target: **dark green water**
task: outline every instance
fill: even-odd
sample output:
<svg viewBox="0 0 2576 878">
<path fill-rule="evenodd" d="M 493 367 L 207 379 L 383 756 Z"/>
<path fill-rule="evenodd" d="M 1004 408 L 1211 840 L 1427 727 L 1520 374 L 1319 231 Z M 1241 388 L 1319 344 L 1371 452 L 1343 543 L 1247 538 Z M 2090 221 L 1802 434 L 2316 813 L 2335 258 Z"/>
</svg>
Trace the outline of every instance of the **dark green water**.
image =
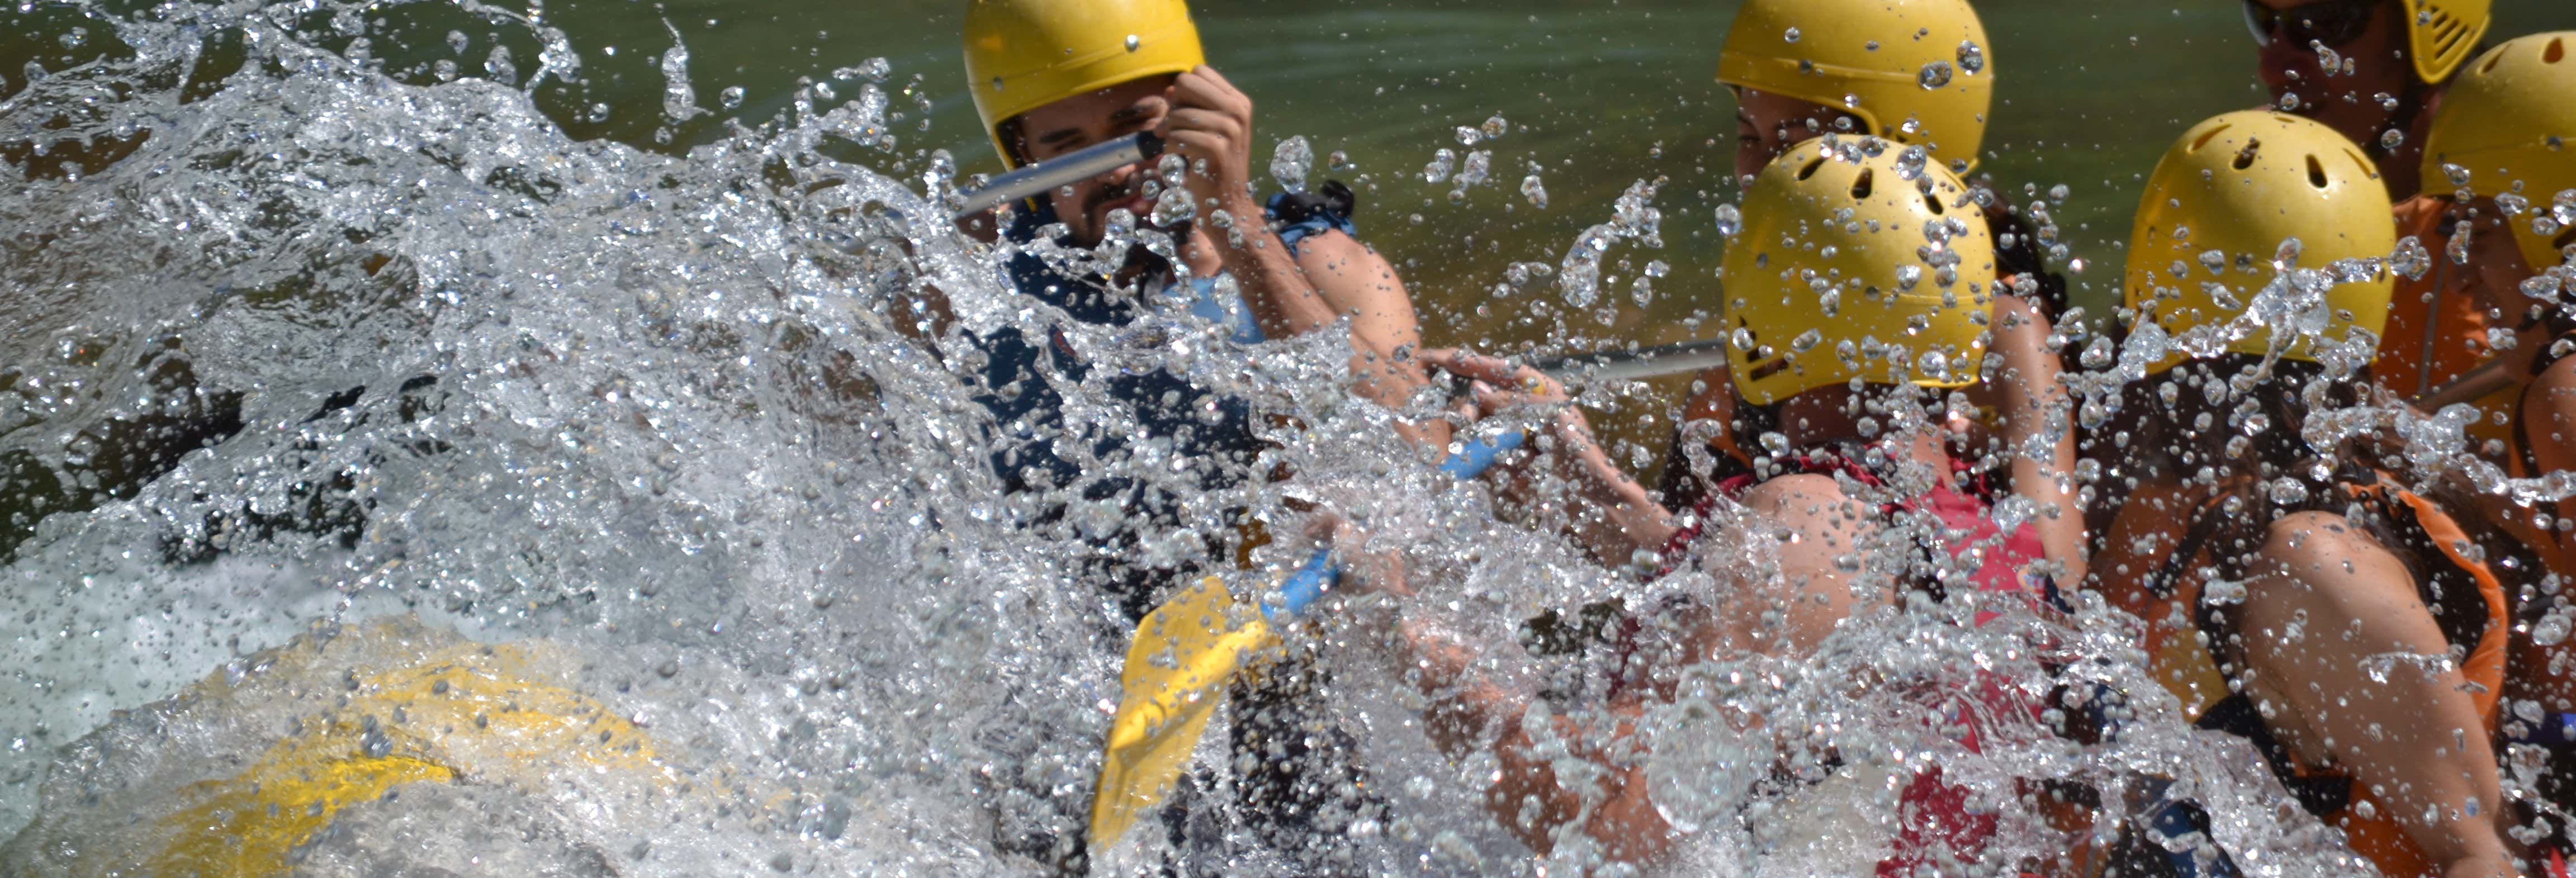
<svg viewBox="0 0 2576 878">
<path fill-rule="evenodd" d="M 1692 314 L 1713 308 L 1718 250 L 1711 208 L 1731 200 L 1732 102 L 1712 74 L 1734 3 L 1334 0 L 1294 3 L 1207 0 L 1194 4 L 1214 64 L 1257 101 L 1258 166 L 1279 138 L 1306 135 L 1319 158 L 1344 151 L 1357 168 L 1333 174 L 1362 190 L 1362 235 L 1404 269 L 1434 345 L 1513 349 L 1545 341 L 1665 343 L 1696 337 Z M 734 121 L 755 125 L 786 112 L 801 79 L 827 83 L 843 100 L 857 96 L 861 77 L 833 74 L 885 57 L 898 151 L 848 150 L 850 159 L 899 175 L 918 174 L 925 150 L 947 149 L 968 174 L 998 169 L 965 93 L 957 38 L 963 0 L 882 0 L 853 4 L 561 1 L 472 11 L 439 2 L 386 7 L 367 27 L 389 73 L 423 82 L 445 58 L 467 76 L 482 75 L 495 45 L 507 48 L 521 82 L 538 69 L 540 46 L 525 27 L 491 20 L 519 14 L 561 29 L 582 61 L 579 73 L 538 84 L 538 103 L 573 133 L 673 152 L 716 139 Z M 2011 189 L 2068 187 L 2055 213 L 2075 257 L 2095 267 L 2071 275 L 2078 303 L 2104 310 L 2143 177 L 2170 139 L 2198 118 L 2262 103 L 2252 46 L 2235 3 L 2203 0 L 2165 4 L 1992 0 L 1981 4 L 2000 92 L 1983 168 Z M 1607 262 L 1604 300 L 1621 305 L 1610 325 L 1540 303 L 1556 294 L 1545 282 L 1508 297 L 1493 292 L 1512 262 L 1558 263 L 1579 231 L 1607 219 L 1614 198 L 1636 180 L 1662 178 L 1663 249 L 1621 244 Z M 0 14 L 0 96 L 20 88 L 19 68 L 32 59 L 52 68 L 114 47 L 60 44 L 78 15 L 41 4 Z M 1441 147 L 1465 153 L 1452 132 L 1498 115 L 1512 123 L 1510 135 L 1478 146 L 1493 151 L 1491 180 L 1453 203 L 1450 185 L 1424 183 L 1421 169 Z M 2561 0 L 2498 0 L 2494 37 L 2576 27 L 2576 4 Z M 712 112 L 678 123 L 665 115 L 664 57 L 679 37 L 696 103 Z M 1627 283 L 1655 259 L 1670 266 L 1644 307 L 1630 299 Z M 1550 206 L 1536 210 L 1517 191 L 1533 164 L 1540 167 Z M 723 91 L 739 87 L 742 100 L 728 111 Z M 1664 412 L 1651 403 L 1637 413 L 1651 422 Z"/>
</svg>

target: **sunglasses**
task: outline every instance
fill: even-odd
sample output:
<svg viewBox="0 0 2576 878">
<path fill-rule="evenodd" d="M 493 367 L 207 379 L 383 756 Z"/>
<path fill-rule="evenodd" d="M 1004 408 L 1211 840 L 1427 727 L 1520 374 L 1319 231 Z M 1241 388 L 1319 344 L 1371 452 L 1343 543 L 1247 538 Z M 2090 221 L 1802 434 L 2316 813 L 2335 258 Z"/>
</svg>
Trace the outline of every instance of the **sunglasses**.
<svg viewBox="0 0 2576 878">
<path fill-rule="evenodd" d="M 2385 0 L 2325 0 L 2300 6 L 2284 11 L 2271 8 L 2256 0 L 2244 0 L 2243 5 L 2248 27 L 2258 45 L 2269 46 L 2277 34 L 2294 45 L 2305 45 L 2314 42 L 2333 47 L 2345 45 L 2366 33 Z"/>
</svg>

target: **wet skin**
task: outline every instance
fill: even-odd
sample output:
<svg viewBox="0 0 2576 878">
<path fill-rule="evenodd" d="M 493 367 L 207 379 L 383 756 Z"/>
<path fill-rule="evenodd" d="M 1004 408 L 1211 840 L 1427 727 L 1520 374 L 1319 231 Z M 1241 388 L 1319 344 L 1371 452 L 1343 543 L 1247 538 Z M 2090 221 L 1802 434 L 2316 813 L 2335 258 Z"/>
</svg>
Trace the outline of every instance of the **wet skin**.
<svg viewBox="0 0 2576 878">
<path fill-rule="evenodd" d="M 2007 449 L 2025 449 L 2038 436 L 2053 449 L 2044 461 L 2013 453 L 2010 464 L 2015 491 L 2056 514 L 2043 514 L 2032 522 L 2063 582 L 2081 581 L 2085 573 L 2080 512 L 2071 477 L 2076 455 L 2071 432 L 2049 429 L 2051 411 L 2065 407 L 2067 398 L 2057 379 L 2063 364 L 2044 346 L 2052 326 L 2037 306 L 2015 295 L 1997 294 L 1993 314 L 1993 353 L 2001 359 L 1993 381 L 1969 389 L 1973 402 L 2001 414 L 1999 436 L 1989 436 L 1984 424 L 1970 424 L 1970 448 L 1984 448 L 1990 439 L 2000 440 Z M 1744 87 L 1732 87 L 1738 99 L 1735 172 L 1744 184 L 1790 147 L 1828 132 L 1861 132 L 1865 127 L 1858 117 L 1824 105 Z M 1692 399 L 1684 405 L 1685 418 L 1731 423 L 1737 401 L 1726 367 L 1717 367 L 1699 374 Z"/>
<path fill-rule="evenodd" d="M 1276 339 L 1304 334 L 1348 318 L 1355 353 L 1350 363 L 1357 393 L 1391 408 L 1406 406 L 1427 381 L 1412 354 L 1420 345 L 1419 321 L 1403 282 L 1384 258 L 1342 231 L 1330 230 L 1306 238 L 1294 254 L 1268 225 L 1250 187 L 1253 102 L 1211 67 L 1203 66 L 1174 76 L 1150 77 L 1053 102 L 1015 118 L 1020 156 L 1035 163 L 1121 136 L 1152 130 L 1166 141 L 1166 154 L 1187 161 L 1183 179 L 1199 218 L 1171 231 L 1181 236 L 1177 273 L 1203 278 L 1232 273 L 1265 336 Z M 1153 198 L 1145 193 L 1152 166 L 1139 161 L 1070 185 L 1050 195 L 1075 242 L 1091 245 L 1103 240 L 1112 211 L 1127 210 L 1143 224 L 1153 211 Z M 1448 442 L 1448 424 L 1436 420 L 1395 426 L 1399 435 L 1435 448 Z M 1153 267 L 1131 255 L 1129 281 Z"/>
<path fill-rule="evenodd" d="M 2407 56 L 2408 36 L 2402 4 L 2395 0 L 2380 3 L 2366 30 L 2343 45 L 2325 46 L 2350 62 L 2354 72 L 2326 71 L 2315 48 L 2303 41 L 2295 44 L 2285 37 L 2289 21 L 2274 29 L 2272 40 L 2258 50 L 2258 75 L 2278 106 L 2283 96 L 2296 94 L 2299 113 L 2331 127 L 2356 143 L 2371 145 L 2394 201 L 2419 191 L 2420 145 L 2432 116 L 2430 102 L 2412 118 L 2399 118 L 2399 110 L 2386 109 L 2375 95 L 2403 96 L 2417 77 Z M 2383 134 L 2393 127 L 2400 131 L 2405 140 L 2395 151 L 2377 152 Z M 2314 0 L 2256 0 L 2268 8 L 2287 12 Z"/>
</svg>

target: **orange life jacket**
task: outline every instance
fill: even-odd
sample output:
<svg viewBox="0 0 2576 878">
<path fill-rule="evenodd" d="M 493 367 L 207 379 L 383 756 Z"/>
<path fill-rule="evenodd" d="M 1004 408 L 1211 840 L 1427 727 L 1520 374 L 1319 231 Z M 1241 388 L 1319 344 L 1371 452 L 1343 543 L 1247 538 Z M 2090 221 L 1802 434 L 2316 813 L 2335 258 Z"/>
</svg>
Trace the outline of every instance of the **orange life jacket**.
<svg viewBox="0 0 2576 878">
<path fill-rule="evenodd" d="M 2475 274 L 2449 260 L 2442 227 L 2449 201 L 2421 195 L 2395 206 L 2399 236 L 2415 238 L 2432 253 L 2432 266 L 2420 279 L 2398 274 L 2378 354 L 2371 368 L 2375 384 L 2404 398 L 2415 398 L 2446 384 L 2486 362 L 2495 352 L 2488 342 L 2490 329 L 2511 329 L 2509 321 L 2492 315 L 2472 286 Z M 2474 439 L 2506 441 L 2516 395 L 2508 388 L 2474 402 L 2486 414 L 2467 431 Z"/>
<path fill-rule="evenodd" d="M 2140 545 L 2140 558 L 2171 558 L 2159 571 L 2133 571 L 2110 589 L 2111 602 L 2147 622 L 2146 651 L 2152 676 L 2174 694 L 2195 724 L 2243 696 L 2233 695 L 2214 651 L 2224 634 L 2204 628 L 2198 610 L 2204 585 L 2219 564 L 2210 554 L 2213 525 L 2226 516 L 2219 508 L 2229 496 L 2245 496 L 2241 485 L 2202 499 L 2185 488 L 2140 491 L 2127 499 L 2106 536 L 2118 545 Z M 2426 542 L 2439 550 L 2439 558 L 2423 558 L 2424 562 L 2446 561 L 2474 581 L 2484 617 L 2472 642 L 2460 667 L 2484 726 L 2492 736 L 2497 726 L 2510 622 L 2505 588 L 2485 563 L 2475 559 L 2468 534 L 2454 518 L 2423 497 L 2399 487 L 2383 474 L 2375 484 L 2343 486 L 2351 501 L 2407 511 Z M 2346 792 L 2342 805 L 2317 816 L 2343 830 L 2354 850 L 2371 859 L 2387 875 L 2407 877 L 2436 874 L 2430 861 L 2393 819 L 2392 810 L 2333 768 L 2301 765 L 2292 752 L 2273 766 L 2286 785 Z"/>
</svg>

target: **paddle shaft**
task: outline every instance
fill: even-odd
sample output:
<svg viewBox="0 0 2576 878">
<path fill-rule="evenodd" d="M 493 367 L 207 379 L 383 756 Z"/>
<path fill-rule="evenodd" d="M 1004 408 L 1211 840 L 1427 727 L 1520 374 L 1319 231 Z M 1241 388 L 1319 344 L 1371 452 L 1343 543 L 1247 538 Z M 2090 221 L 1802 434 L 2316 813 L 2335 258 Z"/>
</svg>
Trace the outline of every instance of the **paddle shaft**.
<svg viewBox="0 0 2576 878">
<path fill-rule="evenodd" d="M 1531 363 L 1536 369 L 1561 377 L 1583 377 L 1595 380 L 1626 381 L 1697 372 L 1728 363 L 1725 339 L 1712 339 L 1685 342 L 1628 350 L 1540 358 Z"/>
<path fill-rule="evenodd" d="M 1099 176 L 1122 166 L 1146 160 L 1159 155 L 1163 148 L 1162 140 L 1151 132 L 1140 133 L 1103 142 L 1038 163 L 1022 167 L 993 178 L 983 186 L 965 193 L 963 203 L 953 216 L 960 221 L 985 213 L 1009 202 L 1045 193 L 1073 183 Z"/>
<path fill-rule="evenodd" d="M 2415 401 L 2416 406 L 2426 411 L 2438 411 L 2449 404 L 2474 402 L 2515 383 L 2521 377 L 2505 357 L 2498 357 L 2429 392 Z"/>
</svg>

